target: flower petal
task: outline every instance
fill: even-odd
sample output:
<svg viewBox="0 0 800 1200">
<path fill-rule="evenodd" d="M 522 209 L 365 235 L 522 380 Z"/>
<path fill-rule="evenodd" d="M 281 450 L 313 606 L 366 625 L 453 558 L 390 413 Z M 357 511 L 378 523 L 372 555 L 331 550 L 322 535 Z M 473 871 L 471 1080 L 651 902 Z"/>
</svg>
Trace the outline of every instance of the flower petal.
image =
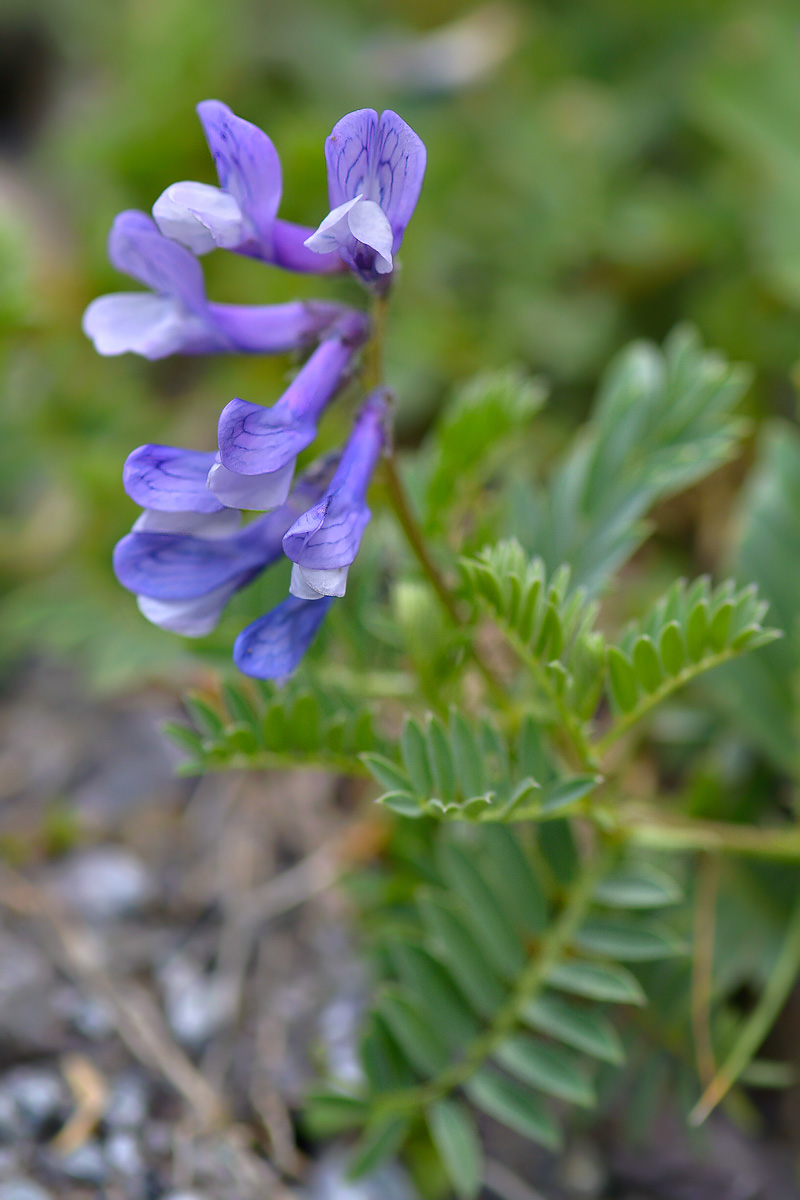
<svg viewBox="0 0 800 1200">
<path fill-rule="evenodd" d="M 258 678 L 284 680 L 294 672 L 316 635 L 332 602 L 329 598 L 318 601 L 306 601 L 291 596 L 261 618 L 248 626 L 239 634 L 234 645 L 233 656 L 235 664 L 244 673 Z"/>
<path fill-rule="evenodd" d="M 346 590 L 346 585 L 349 566 L 324 570 L 315 570 L 302 567 L 295 563 L 292 569 L 290 588 L 290 594 L 305 600 L 318 600 L 326 597 L 344 597 Z"/>
<path fill-rule="evenodd" d="M 185 246 L 195 255 L 205 254 L 218 247 L 232 250 L 248 237 L 240 207 L 235 197 L 219 188 L 201 183 L 184 181 L 173 184 L 165 190 L 155 203 L 152 210 L 155 221 L 161 234 Z"/>
<path fill-rule="evenodd" d="M 221 340 L 225 339 L 229 347 L 244 353 L 268 354 L 293 352 L 312 342 L 346 311 L 341 305 L 320 301 L 292 301 L 282 304 L 258 306 L 218 304 L 213 303 L 208 306 L 209 316 Z"/>
<path fill-rule="evenodd" d="M 283 547 L 287 557 L 307 569 L 323 571 L 349 566 L 356 557 L 364 531 L 372 515 L 365 504 L 356 502 L 341 489 L 301 516 L 292 526 L 283 539 Z"/>
<path fill-rule="evenodd" d="M 137 597 L 137 604 L 142 614 L 152 623 L 165 630 L 188 637 L 200 638 L 211 633 L 218 623 L 223 611 L 236 588 L 226 585 L 200 598 L 193 600 L 160 600 L 141 595 Z"/>
<path fill-rule="evenodd" d="M 322 274 L 345 271 L 345 265 L 337 253 L 320 254 L 307 247 L 307 240 L 314 232 L 311 228 L 283 220 L 276 219 L 273 229 L 273 239 L 272 256 L 275 263 L 285 269 L 298 272 Z"/>
<path fill-rule="evenodd" d="M 201 266 L 189 250 L 161 234 L 152 218 L 148 214 L 135 210 L 126 210 L 116 217 L 109 235 L 108 252 L 111 262 L 118 270 L 135 278 L 160 295 L 176 297 L 190 312 L 203 316 L 206 306 L 205 291 Z"/>
<path fill-rule="evenodd" d="M 377 112 L 372 109 L 361 109 L 346 115 L 337 122 L 325 143 L 325 153 L 328 170 L 329 198 L 333 210 L 362 193 L 374 199 L 369 190 L 372 171 L 373 153 L 377 138 L 379 121 Z"/>
<path fill-rule="evenodd" d="M 207 488 L 208 473 L 216 460 L 215 452 L 203 452 L 156 444 L 146 444 L 133 451 L 128 457 L 123 469 L 123 485 L 128 496 L 144 508 L 176 513 L 213 513 L 222 511 L 223 506 Z"/>
<path fill-rule="evenodd" d="M 208 476 L 208 486 L 218 500 L 229 507 L 257 511 L 267 511 L 284 504 L 288 496 L 295 468 L 295 459 L 293 458 L 280 469 L 268 473 L 244 475 L 230 470 L 220 463 L 213 464 Z"/>
<path fill-rule="evenodd" d="M 272 409 L 235 398 L 225 406 L 220 416 L 218 431 L 221 463 L 230 471 L 249 476 L 277 471 L 296 458 L 298 454 L 313 442 L 317 431 L 314 421 L 292 420 L 280 402 Z"/>
<path fill-rule="evenodd" d="M 330 211 L 313 234 L 305 240 L 305 246 L 317 253 L 328 253 L 346 245 L 352 236 L 348 220 L 349 213 L 363 200 L 360 194 L 344 202 Z"/>
<path fill-rule="evenodd" d="M 390 222 L 394 235 L 394 252 L 398 250 L 405 229 L 418 202 L 426 167 L 426 149 L 423 142 L 410 126 L 391 110 L 385 110 L 381 116 L 377 135 L 372 177 L 376 191 L 368 193 L 370 198 L 377 201 Z"/>
<path fill-rule="evenodd" d="M 134 523 L 131 531 L 141 533 L 152 533 L 181 534 L 211 540 L 228 538 L 237 532 L 241 525 L 241 512 L 231 508 L 223 508 L 219 511 L 209 513 L 195 512 L 167 512 L 150 509 L 145 509 Z"/>
<path fill-rule="evenodd" d="M 349 230 L 356 240 L 374 250 L 377 256 L 376 269 L 379 274 L 388 274 L 392 269 L 393 231 L 388 219 L 378 203 L 370 200 L 362 200 L 352 208 L 348 215 Z"/>
<path fill-rule="evenodd" d="M 220 186 L 236 200 L 244 217 L 251 223 L 255 232 L 262 241 L 271 246 L 273 225 L 279 208 L 282 190 L 282 177 L 280 161 L 272 141 L 260 128 L 235 115 L 222 101 L 208 100 L 198 104 L 197 109 L 218 174 Z"/>
<path fill-rule="evenodd" d="M 83 315 L 82 326 L 84 333 L 93 341 L 96 351 L 103 356 L 112 356 L 133 351 L 153 361 L 183 351 L 187 345 L 198 346 L 208 341 L 209 347 L 218 340 L 199 318 L 187 312 L 179 302 L 172 298 L 148 292 L 135 293 L 113 293 L 99 297 L 90 303 Z"/>
</svg>

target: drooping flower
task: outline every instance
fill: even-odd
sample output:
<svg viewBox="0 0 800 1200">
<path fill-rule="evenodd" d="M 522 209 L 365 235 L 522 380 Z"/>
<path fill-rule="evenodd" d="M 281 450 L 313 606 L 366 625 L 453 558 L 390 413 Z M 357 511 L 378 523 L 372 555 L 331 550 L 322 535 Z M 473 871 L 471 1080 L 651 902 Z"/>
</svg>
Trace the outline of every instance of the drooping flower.
<svg viewBox="0 0 800 1200">
<path fill-rule="evenodd" d="M 289 590 L 296 598 L 313 601 L 324 597 L 345 595 L 348 570 L 357 554 L 363 534 L 372 514 L 366 504 L 366 495 L 373 472 L 385 444 L 388 397 L 385 391 L 379 390 L 370 395 L 359 413 L 333 479 L 321 499 L 296 520 L 283 538 L 284 551 L 294 564 Z"/>
<path fill-rule="evenodd" d="M 239 508 L 263 511 L 283 503 L 288 494 L 298 454 L 314 441 L 321 412 L 343 384 L 355 353 L 367 337 L 370 324 L 363 314 L 352 311 L 337 321 L 274 406 L 266 407 L 235 398 L 224 408 L 219 421 L 219 462 L 211 468 L 208 478 L 209 487 L 224 504 Z"/>
<path fill-rule="evenodd" d="M 212 631 L 232 595 L 282 556 L 282 536 L 304 507 L 318 498 L 331 476 L 332 467 L 329 461 L 312 468 L 299 481 L 286 505 L 240 528 L 238 511 L 200 512 L 196 509 L 148 508 L 116 546 L 113 559 L 115 574 L 124 587 L 136 595 L 140 610 L 153 624 L 188 637 L 201 637 Z M 173 491 L 166 472 L 160 464 L 154 471 L 141 470 L 133 490 L 151 503 L 172 504 L 182 493 L 188 506 L 202 503 L 201 489 L 188 485 L 181 492 Z M 194 452 L 175 452 L 171 459 L 160 459 L 174 469 L 175 464 L 189 468 L 183 472 L 184 481 L 192 471 Z M 135 468 L 145 463 L 145 457 L 139 450 L 133 454 Z M 144 447 L 152 452 L 173 449 L 166 447 Z M 141 481 L 149 473 L 150 481 L 143 485 Z M 203 484 L 205 496 L 214 500 Z"/>
<path fill-rule="evenodd" d="M 240 671 L 254 677 L 282 682 L 294 672 L 316 636 L 332 602 L 332 598 L 310 601 L 290 595 L 271 611 L 248 626 L 239 634 L 234 644 L 233 654 L 234 662 Z"/>
<path fill-rule="evenodd" d="M 347 115 L 336 124 L 325 145 L 331 211 L 305 244 L 321 254 L 337 250 L 345 262 L 367 283 L 372 283 L 393 271 L 393 257 L 400 247 L 405 229 L 417 203 L 425 172 L 426 152 L 424 144 L 415 132 L 393 111 L 387 110 L 380 115 L 373 109 L 362 109 Z"/>
<path fill-rule="evenodd" d="M 132 209 L 117 215 L 109 235 L 108 254 L 114 267 L 145 284 L 151 291 L 114 293 L 96 298 L 84 312 L 83 329 L 101 355 L 114 355 L 131 351 L 153 360 L 173 354 L 208 354 L 229 352 L 270 354 L 293 351 L 309 343 L 345 311 L 341 305 L 318 301 L 259 306 L 218 304 L 207 301 L 201 266 L 187 248 L 162 235 L 149 215 Z"/>
<path fill-rule="evenodd" d="M 304 245 L 312 230 L 277 218 L 282 192 L 282 173 L 279 157 L 271 140 L 260 128 L 235 115 L 222 101 L 206 100 L 196 107 L 217 171 L 220 187 L 186 181 L 173 184 L 164 191 L 153 207 L 153 216 L 162 234 L 180 243 L 199 256 L 218 247 L 253 257 L 293 271 L 319 273 L 341 270 L 342 264 L 337 254 L 317 255 Z"/>
</svg>

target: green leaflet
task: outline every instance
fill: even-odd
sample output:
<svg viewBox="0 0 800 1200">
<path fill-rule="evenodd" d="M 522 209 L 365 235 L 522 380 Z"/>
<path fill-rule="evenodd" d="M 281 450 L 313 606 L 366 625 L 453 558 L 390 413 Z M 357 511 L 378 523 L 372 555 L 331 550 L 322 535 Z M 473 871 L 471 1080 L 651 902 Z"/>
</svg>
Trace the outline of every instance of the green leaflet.
<svg viewBox="0 0 800 1200">
<path fill-rule="evenodd" d="M 544 1102 L 525 1086 L 487 1069 L 476 1073 L 466 1086 L 467 1093 L 476 1106 L 508 1127 L 554 1151 L 561 1147 L 562 1137 L 559 1127 L 550 1115 Z"/>
<path fill-rule="evenodd" d="M 586 1074 L 581 1069 L 574 1055 L 560 1046 L 548 1044 L 526 1034 L 518 1034 L 506 1040 L 498 1049 L 495 1056 L 500 1065 L 521 1080 L 548 1094 L 583 1107 L 592 1107 L 596 1100 L 595 1092 Z"/>
<path fill-rule="evenodd" d="M 427 1119 L 432 1138 L 452 1184 L 458 1196 L 464 1200 L 474 1200 L 480 1190 L 482 1181 L 482 1152 L 474 1121 L 463 1105 L 451 1100 L 440 1100 L 428 1110 Z"/>
</svg>

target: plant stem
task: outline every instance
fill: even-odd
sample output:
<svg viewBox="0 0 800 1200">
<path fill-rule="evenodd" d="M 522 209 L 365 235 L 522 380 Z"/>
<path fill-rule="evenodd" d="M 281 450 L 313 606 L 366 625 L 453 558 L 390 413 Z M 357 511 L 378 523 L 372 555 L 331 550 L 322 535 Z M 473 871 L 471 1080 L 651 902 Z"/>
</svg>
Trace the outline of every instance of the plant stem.
<svg viewBox="0 0 800 1200">
<path fill-rule="evenodd" d="M 741 1031 L 725 1061 L 689 1116 L 690 1123 L 696 1126 L 702 1124 L 731 1088 L 752 1060 L 775 1021 L 795 982 L 800 964 L 800 900 L 798 900 L 792 913 L 784 941 L 760 999 L 753 1011 L 743 1024 Z"/>
<path fill-rule="evenodd" d="M 411 548 L 449 618 L 456 627 L 463 627 L 465 622 L 459 610 L 456 599 L 429 551 L 425 538 L 414 514 L 396 464 L 393 447 L 389 445 L 383 460 L 383 474 L 392 508 Z M 380 386 L 383 381 L 383 355 L 388 305 L 388 292 L 374 297 L 372 309 L 373 332 L 364 354 L 363 384 L 368 391 Z M 491 668 L 484 660 L 471 640 L 468 651 L 490 689 L 505 709 L 509 702 L 506 690 Z"/>
<path fill-rule="evenodd" d="M 613 819 L 620 836 L 632 843 L 665 851 L 705 851 L 711 853 L 726 852 L 751 857 L 800 862 L 800 829 L 793 826 L 770 828 L 667 815 L 632 804 L 620 806 L 613 814 Z"/>
</svg>

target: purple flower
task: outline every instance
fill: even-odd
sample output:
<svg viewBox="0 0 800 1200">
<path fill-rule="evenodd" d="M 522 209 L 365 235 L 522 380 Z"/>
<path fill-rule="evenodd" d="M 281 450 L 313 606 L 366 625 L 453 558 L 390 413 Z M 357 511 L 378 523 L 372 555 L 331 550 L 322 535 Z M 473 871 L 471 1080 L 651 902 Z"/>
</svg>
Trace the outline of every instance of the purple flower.
<svg viewBox="0 0 800 1200">
<path fill-rule="evenodd" d="M 333 600 L 327 597 L 321 601 L 308 601 L 291 595 L 274 609 L 245 628 L 236 639 L 233 652 L 234 661 L 239 670 L 246 674 L 259 678 L 283 681 L 293 673 L 313 641 Z"/>
<path fill-rule="evenodd" d="M 260 259 L 290 270 L 317 273 L 341 270 L 342 264 L 337 254 L 318 256 L 304 245 L 312 230 L 277 218 L 282 192 L 282 175 L 279 157 L 269 137 L 255 125 L 238 117 L 221 101 L 207 100 L 196 106 L 217 171 L 220 187 L 187 181 L 171 184 L 153 205 L 153 215 L 162 234 L 180 243 L 197 255 L 204 254 L 218 247 Z"/>
<path fill-rule="evenodd" d="M 187 249 L 161 235 L 149 215 L 132 209 L 117 215 L 109 236 L 108 251 L 111 262 L 119 270 L 144 283 L 151 291 L 109 294 L 95 299 L 84 312 L 83 329 L 101 355 L 114 355 L 131 351 L 155 360 L 175 353 L 198 354 L 229 352 L 252 353 L 281 353 L 298 349 L 312 340 L 343 312 L 342 306 L 325 302 L 294 302 L 270 306 L 242 306 L 210 303 L 206 298 L 201 266 Z"/>
<path fill-rule="evenodd" d="M 341 318 L 314 352 L 275 405 L 266 407 L 235 398 L 224 408 L 219 421 L 219 462 L 211 468 L 207 483 L 219 500 L 232 507 L 263 511 L 283 503 L 288 494 L 298 454 L 314 441 L 320 414 L 342 384 L 356 351 L 368 335 L 369 323 L 363 314 L 352 312 Z"/>
<path fill-rule="evenodd" d="M 325 462 L 304 475 L 287 504 L 240 529 L 238 512 L 229 509 L 208 513 L 147 508 L 128 534 L 114 547 L 114 570 L 122 585 L 136 595 L 140 610 L 154 624 L 189 637 L 204 636 L 214 628 L 230 597 L 282 556 L 282 536 L 306 505 L 317 498 L 331 477 L 331 463 Z M 167 487 L 163 491 L 148 485 L 147 502 L 171 501 L 177 495 Z M 184 493 L 188 504 L 200 499 L 188 486 Z M 184 454 L 185 459 L 208 457 L 190 452 L 172 451 L 174 455 Z M 144 460 L 139 450 L 126 463 L 126 472 L 132 459 Z M 146 447 L 141 450 L 159 451 L 172 450 L 166 447 Z M 132 490 L 143 494 L 138 484 Z"/>
<path fill-rule="evenodd" d="M 416 205 L 422 185 L 426 163 L 425 146 L 413 130 L 393 111 L 387 109 L 379 116 L 373 109 L 362 109 L 347 115 L 339 121 L 326 141 L 325 151 L 328 169 L 329 197 L 332 210 L 305 244 L 321 254 L 338 249 L 342 258 L 365 282 L 370 283 L 393 271 L 393 255 L 399 250 L 405 229 Z"/>
<path fill-rule="evenodd" d="M 378 390 L 368 398 L 357 417 L 333 479 L 321 499 L 296 520 L 283 538 L 284 551 L 294 564 L 290 587 L 291 594 L 303 600 L 318 600 L 324 596 L 344 596 L 349 566 L 356 557 L 364 530 L 371 516 L 365 500 L 372 475 L 385 443 L 385 429 L 388 406 L 387 393 Z"/>
</svg>

